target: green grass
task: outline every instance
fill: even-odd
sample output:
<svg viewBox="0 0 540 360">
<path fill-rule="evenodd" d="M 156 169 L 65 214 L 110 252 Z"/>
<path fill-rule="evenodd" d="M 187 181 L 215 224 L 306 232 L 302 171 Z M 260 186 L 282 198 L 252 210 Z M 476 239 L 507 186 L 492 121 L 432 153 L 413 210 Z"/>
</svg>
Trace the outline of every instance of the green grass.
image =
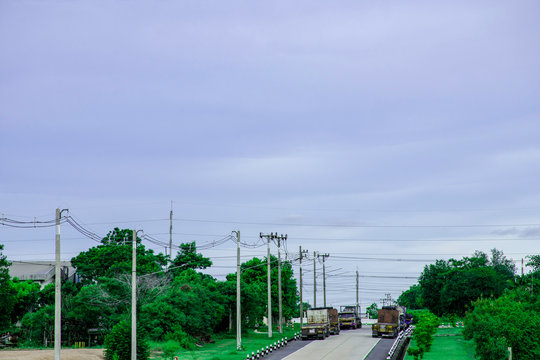
<svg viewBox="0 0 540 360">
<path fill-rule="evenodd" d="M 178 356 L 179 359 L 202 360 L 239 360 L 246 359 L 246 355 L 256 351 L 279 340 L 292 337 L 294 333 L 299 331 L 299 325 L 296 323 L 296 329 L 284 327 L 284 332 L 282 335 L 274 329 L 272 339 L 268 338 L 268 333 L 255 333 L 251 330 L 246 334 L 242 334 L 242 344 L 243 350 L 237 352 L 236 347 L 237 344 L 235 334 L 218 334 L 213 336 L 214 344 L 205 344 L 204 346 L 193 351 L 182 349 L 175 352 L 173 356 Z M 151 350 L 152 352 L 151 359 L 162 359 L 162 352 L 164 344 L 160 343 L 151 343 Z M 170 360 L 174 358 L 167 358 Z"/>
<path fill-rule="evenodd" d="M 472 340 L 465 340 L 462 334 L 463 328 L 438 328 L 436 333 L 434 336 L 432 346 L 430 352 L 424 354 L 423 360 L 474 360 L 474 346 Z M 407 354 L 404 360 L 413 360 L 414 358 Z M 415 346 L 415 341 L 413 336 L 410 346 Z"/>
</svg>

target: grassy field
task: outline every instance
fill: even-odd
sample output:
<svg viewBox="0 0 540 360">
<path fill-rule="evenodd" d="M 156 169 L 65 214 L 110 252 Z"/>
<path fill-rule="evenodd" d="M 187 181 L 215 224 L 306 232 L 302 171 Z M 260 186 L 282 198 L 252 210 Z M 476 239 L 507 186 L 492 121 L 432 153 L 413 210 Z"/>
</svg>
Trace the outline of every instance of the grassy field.
<svg viewBox="0 0 540 360">
<path fill-rule="evenodd" d="M 463 328 L 439 328 L 434 336 L 431 351 L 425 354 L 423 360 L 474 360 L 474 346 L 472 342 L 464 339 L 462 333 Z M 406 355 L 405 360 L 413 360 L 413 356 Z M 411 342 L 411 346 L 415 346 L 414 337 Z"/>
<path fill-rule="evenodd" d="M 174 352 L 174 356 L 178 356 L 179 359 L 208 360 L 235 360 L 246 359 L 246 355 L 261 349 L 261 348 L 274 343 L 285 337 L 288 338 L 292 337 L 295 331 L 299 331 L 299 328 L 294 329 L 290 328 L 284 328 L 284 332 L 282 335 L 274 329 L 272 339 L 268 338 L 268 333 L 255 333 L 250 331 L 248 334 L 243 334 L 242 339 L 243 351 L 236 351 L 237 344 L 235 335 L 224 334 L 214 336 L 215 343 L 211 344 L 206 344 L 202 347 L 192 351 L 182 349 Z M 151 359 L 165 359 L 162 354 L 167 344 L 157 344 L 155 343 L 151 345 L 152 351 Z M 167 357 L 168 360 L 174 357 Z"/>
</svg>

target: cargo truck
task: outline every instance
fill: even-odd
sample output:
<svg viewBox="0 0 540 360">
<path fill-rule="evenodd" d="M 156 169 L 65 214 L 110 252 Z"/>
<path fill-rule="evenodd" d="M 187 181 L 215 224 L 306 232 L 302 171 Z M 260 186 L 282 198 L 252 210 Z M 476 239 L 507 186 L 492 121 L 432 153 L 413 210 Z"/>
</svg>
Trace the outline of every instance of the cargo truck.
<svg viewBox="0 0 540 360">
<path fill-rule="evenodd" d="M 340 327 L 341 329 L 350 328 L 352 329 L 361 328 L 362 326 L 361 320 L 359 312 L 359 306 L 349 305 L 347 306 L 341 306 L 340 309 L 339 315 Z"/>
<path fill-rule="evenodd" d="M 307 310 L 307 322 L 302 326 L 301 331 L 301 336 L 302 340 L 306 340 L 309 338 L 313 338 L 324 339 L 330 335 L 330 316 L 329 312 L 327 308 L 316 308 Z"/>
<path fill-rule="evenodd" d="M 337 309 L 329 307 L 328 307 L 324 309 L 327 309 L 329 315 L 330 329 L 330 334 L 333 335 L 338 335 L 340 332 L 340 328 L 339 315 Z"/>
<path fill-rule="evenodd" d="M 372 337 L 378 337 L 386 335 L 390 336 L 394 338 L 398 335 L 400 330 L 404 327 L 404 321 L 402 322 L 404 319 L 403 309 L 401 307 L 391 306 L 384 306 L 382 309 L 378 310 L 378 316 L 377 323 L 372 325 Z"/>
</svg>

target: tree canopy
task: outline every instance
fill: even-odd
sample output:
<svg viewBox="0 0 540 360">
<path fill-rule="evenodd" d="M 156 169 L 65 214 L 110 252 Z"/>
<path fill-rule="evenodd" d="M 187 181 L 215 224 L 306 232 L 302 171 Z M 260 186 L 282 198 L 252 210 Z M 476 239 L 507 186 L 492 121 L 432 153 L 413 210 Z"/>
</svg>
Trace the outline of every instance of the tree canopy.
<svg viewBox="0 0 540 360">
<path fill-rule="evenodd" d="M 508 284 L 508 280 L 514 276 L 515 268 L 514 264 L 500 251 L 493 249 L 491 261 L 485 253 L 477 252 L 471 257 L 465 257 L 459 260 L 453 259 L 447 260 L 437 260 L 434 264 L 426 265 L 419 279 L 419 284 L 421 291 L 421 303 L 439 317 L 445 314 L 464 315 L 467 308 L 471 303 L 480 297 L 500 296 Z"/>
<path fill-rule="evenodd" d="M 2 252 L 4 246 L 0 243 L 0 307 L 3 311 L 0 311 L 0 330 L 2 330 L 6 327 L 11 323 L 11 316 L 12 310 L 15 304 L 15 291 L 10 280 L 9 269 L 10 264 L 7 260 L 6 256 Z"/>
<path fill-rule="evenodd" d="M 102 244 L 91 248 L 87 251 L 82 252 L 70 261 L 84 284 L 96 283 L 100 277 L 109 278 L 117 277 L 121 274 L 130 274 L 132 265 L 132 230 L 116 228 L 100 241 Z M 142 275 L 159 271 L 166 265 L 166 257 L 162 254 L 154 254 L 153 249 L 146 249 L 137 236 L 137 247 L 136 251 L 137 259 L 137 274 Z"/>
</svg>

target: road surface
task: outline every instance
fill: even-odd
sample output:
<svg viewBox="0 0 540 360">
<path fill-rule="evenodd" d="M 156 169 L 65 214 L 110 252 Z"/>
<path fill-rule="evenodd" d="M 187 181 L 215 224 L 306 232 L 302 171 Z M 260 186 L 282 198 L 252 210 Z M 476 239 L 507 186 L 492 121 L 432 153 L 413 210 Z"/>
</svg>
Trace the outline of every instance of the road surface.
<svg viewBox="0 0 540 360">
<path fill-rule="evenodd" d="M 370 353 L 369 356 L 364 359 L 367 360 L 382 360 L 386 359 L 386 357 L 395 340 L 396 339 L 390 338 L 381 338 L 380 340 Z"/>
<path fill-rule="evenodd" d="M 354 330 L 342 330 L 339 335 L 330 336 L 324 340 L 317 340 L 311 342 L 297 351 L 283 358 L 287 360 L 317 360 L 321 359 L 328 360 L 346 360 L 350 359 L 359 360 L 363 359 L 377 343 L 380 339 L 371 337 L 371 327 L 364 326 L 363 328 Z"/>
</svg>

